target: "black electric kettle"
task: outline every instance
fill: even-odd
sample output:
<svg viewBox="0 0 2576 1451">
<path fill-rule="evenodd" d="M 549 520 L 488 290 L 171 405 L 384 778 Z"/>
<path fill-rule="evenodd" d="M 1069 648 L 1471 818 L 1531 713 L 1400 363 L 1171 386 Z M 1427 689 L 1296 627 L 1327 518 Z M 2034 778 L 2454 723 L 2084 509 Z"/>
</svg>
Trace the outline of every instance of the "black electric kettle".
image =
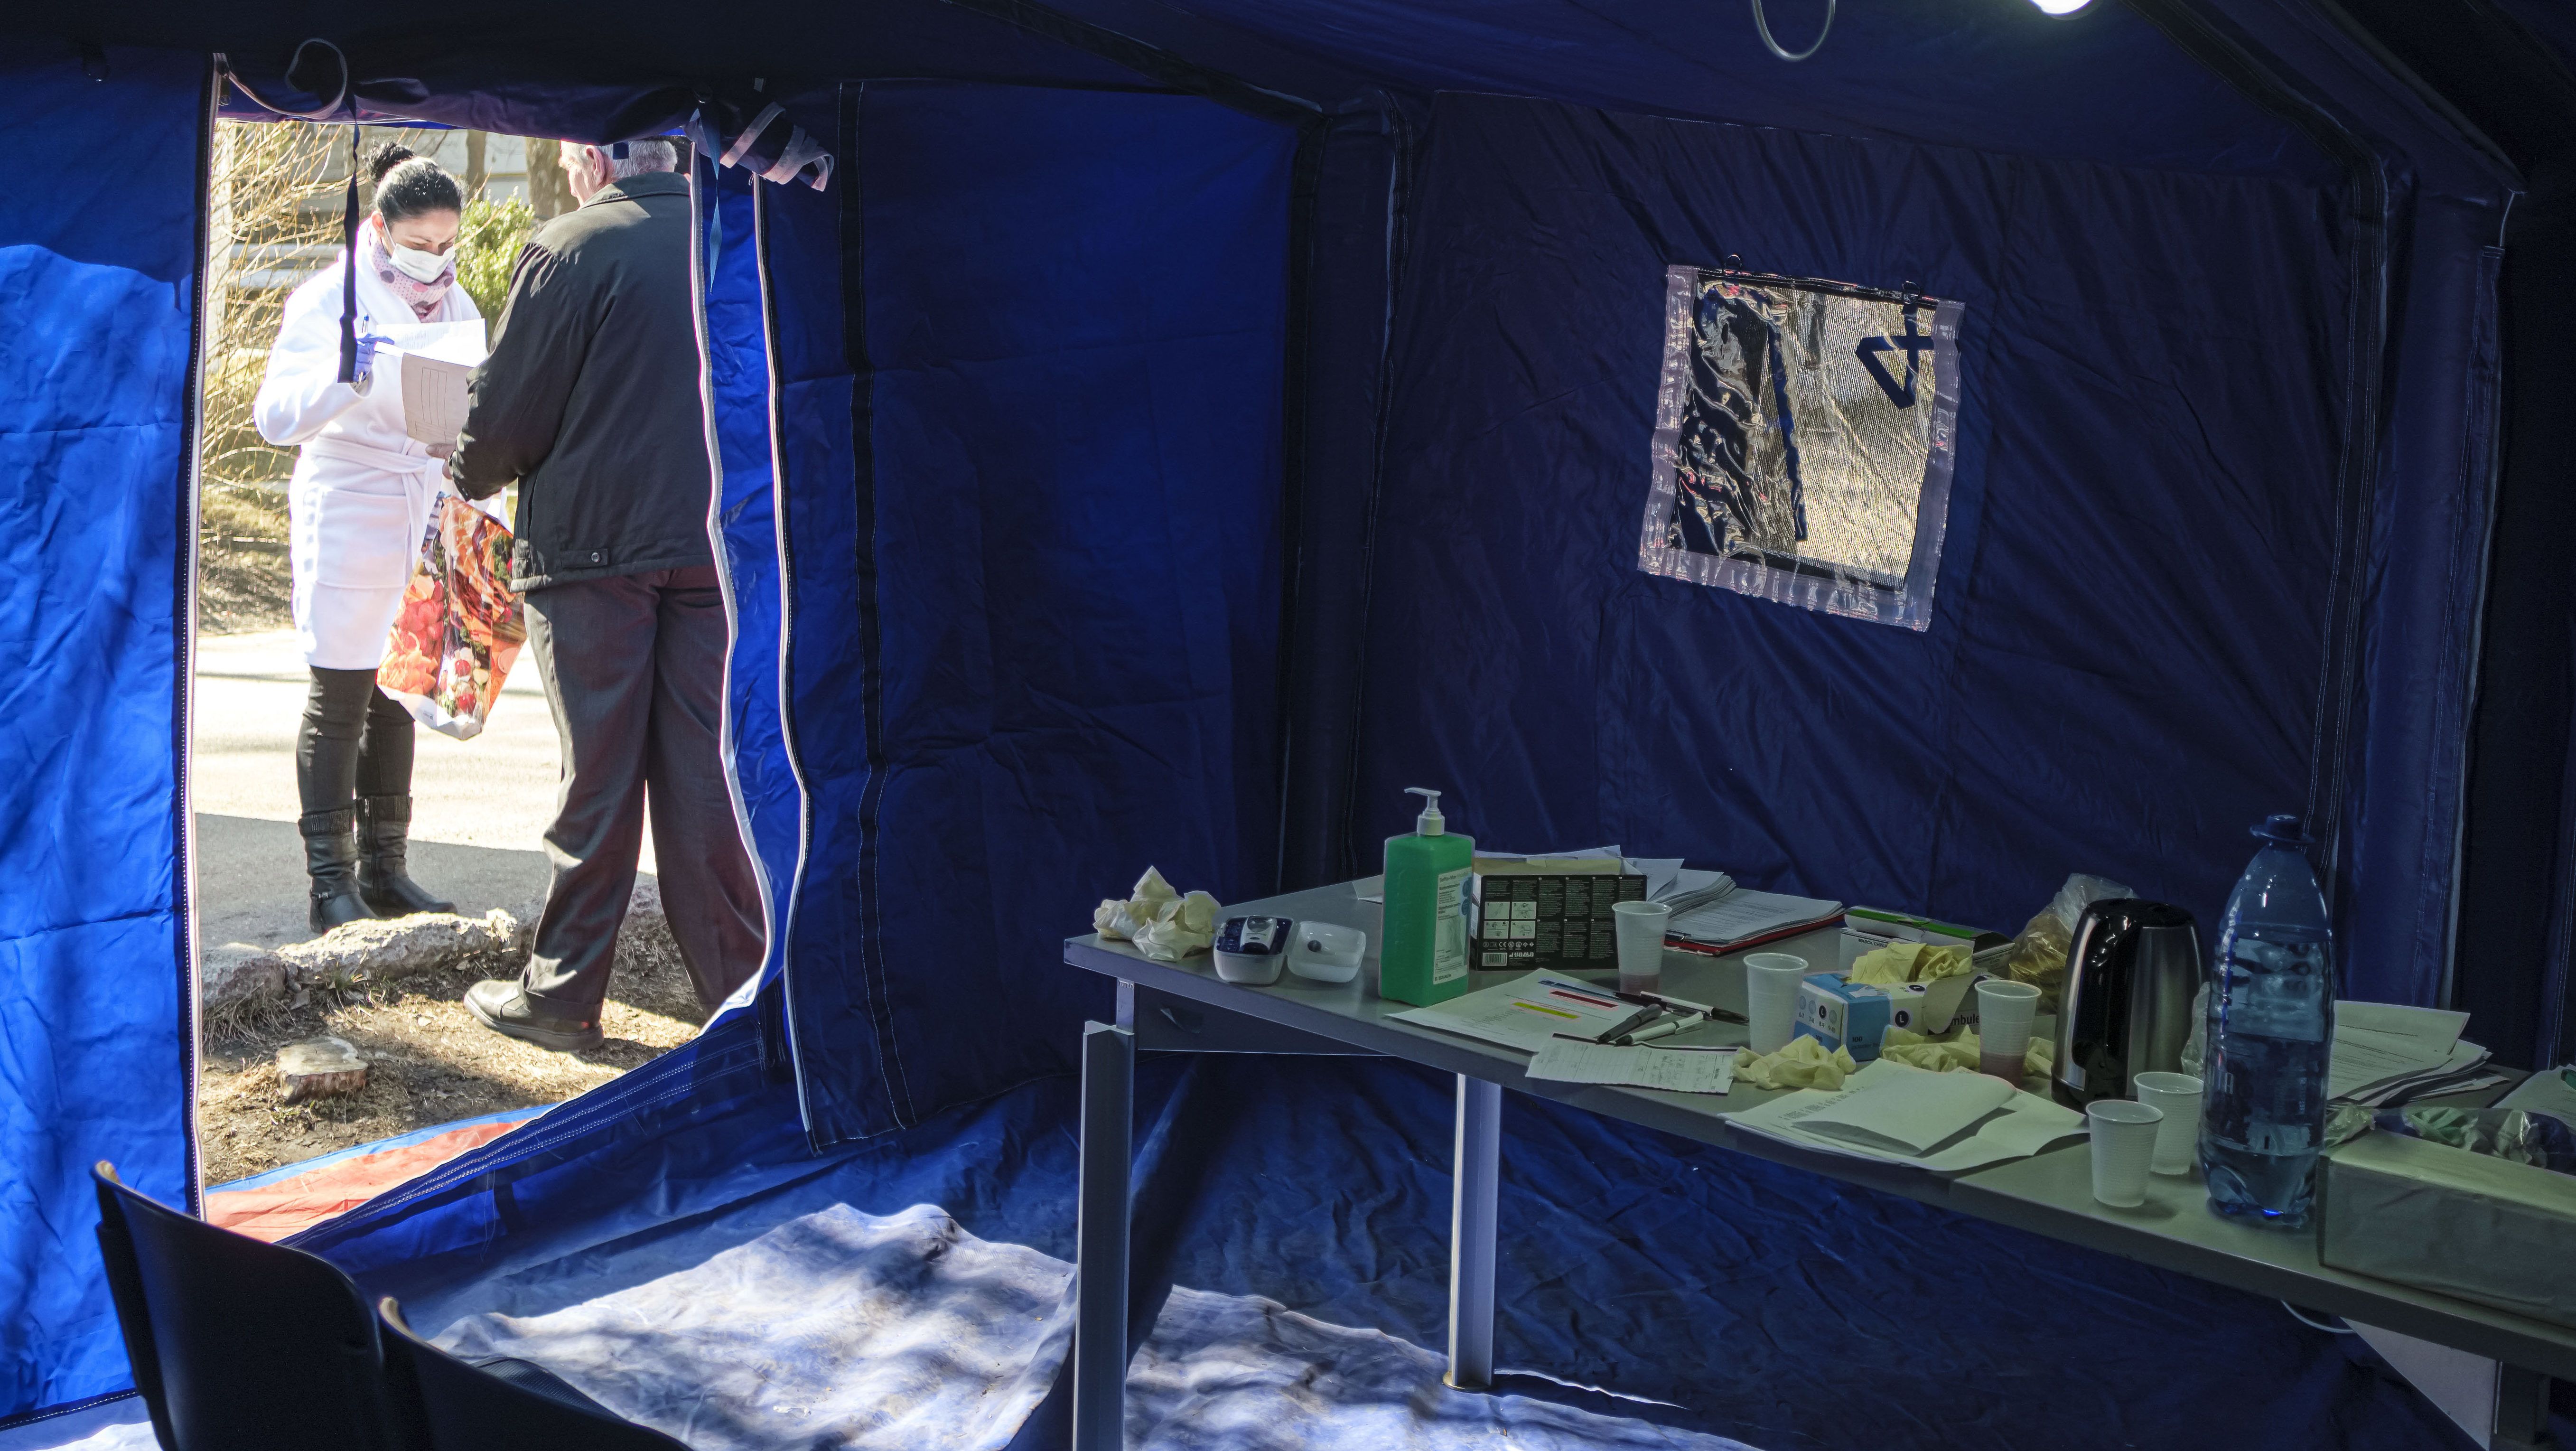
<svg viewBox="0 0 2576 1451">
<path fill-rule="evenodd" d="M 2191 1028 L 2190 1011 L 2203 976 L 2194 920 L 2187 911 L 2169 904 L 2120 897 L 2088 904 L 2072 935 L 2056 1026 L 2052 1089 L 2058 1102 L 2078 1110 L 2097 1100 L 2133 1097 L 2129 1086 L 2138 1072 L 2176 1071 Z"/>
</svg>

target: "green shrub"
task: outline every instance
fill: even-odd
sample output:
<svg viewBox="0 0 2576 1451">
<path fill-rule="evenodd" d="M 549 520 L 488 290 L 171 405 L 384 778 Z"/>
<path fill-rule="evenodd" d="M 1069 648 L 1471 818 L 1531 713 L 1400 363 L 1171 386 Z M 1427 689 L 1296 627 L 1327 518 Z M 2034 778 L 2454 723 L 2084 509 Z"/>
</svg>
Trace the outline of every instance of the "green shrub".
<svg viewBox="0 0 2576 1451">
<path fill-rule="evenodd" d="M 468 203 L 462 215 L 457 244 L 456 277 L 486 318 L 497 320 L 505 300 L 517 257 L 537 220 L 526 199 L 478 197 Z"/>
</svg>

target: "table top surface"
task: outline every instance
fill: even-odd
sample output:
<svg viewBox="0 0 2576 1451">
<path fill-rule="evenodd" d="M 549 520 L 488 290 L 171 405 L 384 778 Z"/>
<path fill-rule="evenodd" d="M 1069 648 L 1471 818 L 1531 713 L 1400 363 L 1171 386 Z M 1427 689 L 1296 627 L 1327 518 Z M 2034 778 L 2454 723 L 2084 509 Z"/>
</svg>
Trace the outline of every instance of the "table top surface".
<svg viewBox="0 0 2576 1451">
<path fill-rule="evenodd" d="M 1374 965 L 1383 909 L 1343 883 L 1226 907 L 1226 915 L 1265 915 L 1344 924 L 1368 933 L 1369 960 L 1353 983 L 1327 986 L 1285 973 L 1273 987 L 1224 983 L 1205 954 L 1177 964 L 1152 961 L 1127 944 L 1088 934 L 1065 941 L 1066 963 L 1354 1049 L 1398 1057 L 1638 1124 L 2252 1291 L 2568 1379 L 2576 1379 L 2576 1330 L 2320 1265 L 2314 1235 L 2262 1229 L 2211 1215 L 2198 1177 L 2153 1176 L 2147 1203 L 2132 1210 L 2100 1205 L 2091 1196 L 2089 1149 L 2082 1142 L 1949 1178 L 1902 1166 L 1809 1150 L 1732 1128 L 1725 1117 L 1784 1095 L 1740 1083 L 1724 1096 L 1530 1080 L 1522 1051 L 1396 1020 L 1409 1007 L 1377 996 Z M 1663 989 L 1676 997 L 1740 1011 L 1747 1005 L 1742 957 L 1666 951 Z M 1800 955 L 1820 971 L 1839 965 L 1839 933 L 1828 928 L 1758 949 Z M 1744 1026 L 1715 1022 L 1667 1040 L 1679 1044 L 1742 1044 Z M 1519 972 L 1474 972 L 1473 989 L 1507 982 Z"/>
</svg>

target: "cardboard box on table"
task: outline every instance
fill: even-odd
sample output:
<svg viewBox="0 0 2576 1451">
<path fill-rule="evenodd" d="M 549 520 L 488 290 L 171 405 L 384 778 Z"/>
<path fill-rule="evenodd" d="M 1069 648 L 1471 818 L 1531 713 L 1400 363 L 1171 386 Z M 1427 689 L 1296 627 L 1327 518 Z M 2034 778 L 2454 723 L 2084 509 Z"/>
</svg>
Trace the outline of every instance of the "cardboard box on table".
<svg viewBox="0 0 2576 1451">
<path fill-rule="evenodd" d="M 2459 1298 L 2576 1329 L 2576 1177 L 2397 1134 L 2373 1132 L 2328 1151 L 2320 1170 L 2318 1224 L 2320 1262 L 2330 1266 Z"/>
</svg>

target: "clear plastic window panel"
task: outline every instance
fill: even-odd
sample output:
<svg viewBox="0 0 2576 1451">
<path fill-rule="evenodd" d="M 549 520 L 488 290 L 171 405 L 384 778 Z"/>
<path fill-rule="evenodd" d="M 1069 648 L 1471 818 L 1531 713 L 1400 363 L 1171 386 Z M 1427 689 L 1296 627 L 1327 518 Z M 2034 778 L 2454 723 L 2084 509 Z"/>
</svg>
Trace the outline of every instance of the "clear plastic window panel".
<svg viewBox="0 0 2576 1451">
<path fill-rule="evenodd" d="M 1677 265 L 1667 271 L 1666 345 L 1638 567 L 1650 572 L 1815 610 L 1926 630 L 1945 528 L 1959 398 L 1957 355 L 1960 302 L 1809 280 Z"/>
</svg>

